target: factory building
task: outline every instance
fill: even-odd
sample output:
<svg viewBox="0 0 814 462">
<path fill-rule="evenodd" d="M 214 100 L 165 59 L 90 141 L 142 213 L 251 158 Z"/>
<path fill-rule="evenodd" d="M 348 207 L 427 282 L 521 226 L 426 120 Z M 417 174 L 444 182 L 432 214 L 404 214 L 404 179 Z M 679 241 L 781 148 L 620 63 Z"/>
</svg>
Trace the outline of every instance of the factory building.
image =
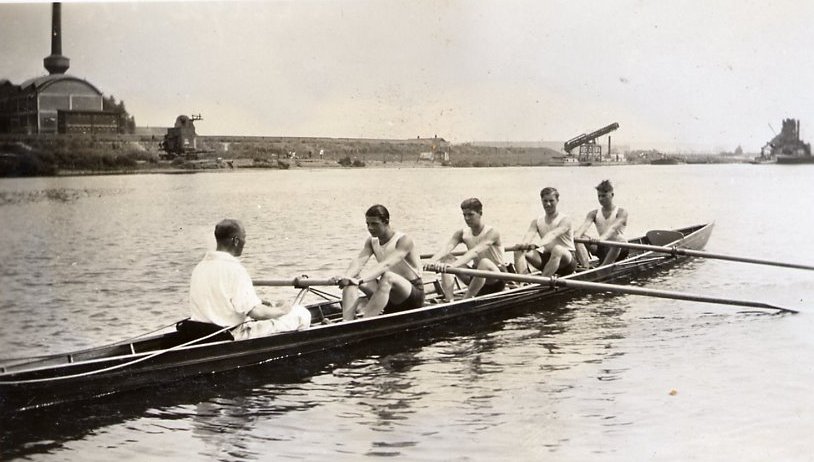
<svg viewBox="0 0 814 462">
<path fill-rule="evenodd" d="M 52 7 L 52 33 L 51 54 L 43 60 L 44 66 L 50 75 L 32 78 L 17 86 L 6 79 L 0 80 L 0 133 L 29 134 L 79 133 L 85 134 L 121 132 L 121 118 L 118 113 L 104 110 L 103 96 L 102 92 L 86 80 L 65 74 L 69 67 L 69 59 L 61 54 L 61 4 L 55 3 Z"/>
</svg>

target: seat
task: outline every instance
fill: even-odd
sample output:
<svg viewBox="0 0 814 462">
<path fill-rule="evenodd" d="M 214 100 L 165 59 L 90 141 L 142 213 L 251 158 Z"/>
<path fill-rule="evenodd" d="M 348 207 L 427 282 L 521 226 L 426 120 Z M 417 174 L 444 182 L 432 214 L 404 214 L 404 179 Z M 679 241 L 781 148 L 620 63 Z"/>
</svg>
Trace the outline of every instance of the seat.
<svg viewBox="0 0 814 462">
<path fill-rule="evenodd" d="M 183 343 L 189 342 L 206 336 L 222 330 L 223 327 L 211 323 L 196 321 L 186 319 L 176 323 L 176 330 Z M 211 342 L 229 340 L 234 340 L 233 336 L 227 329 L 207 339 L 206 342 Z"/>
</svg>

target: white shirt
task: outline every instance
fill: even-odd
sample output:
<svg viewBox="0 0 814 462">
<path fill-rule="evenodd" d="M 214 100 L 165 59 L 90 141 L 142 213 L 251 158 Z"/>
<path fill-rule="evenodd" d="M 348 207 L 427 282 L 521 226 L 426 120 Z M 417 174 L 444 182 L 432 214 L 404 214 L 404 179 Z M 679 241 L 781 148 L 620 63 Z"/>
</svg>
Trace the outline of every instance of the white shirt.
<svg viewBox="0 0 814 462">
<path fill-rule="evenodd" d="M 541 215 L 537 220 L 537 230 L 540 237 L 544 237 L 548 232 L 558 227 L 563 220 L 568 217 L 560 212 L 552 221 L 550 224 L 546 222 L 546 215 Z M 567 232 L 555 238 L 552 242 L 556 245 L 560 245 L 571 251 L 575 251 L 575 244 L 573 240 L 573 229 L 569 228 Z"/>
<path fill-rule="evenodd" d="M 403 259 L 392 266 L 389 270 L 400 275 L 409 281 L 412 281 L 421 277 L 420 261 L 413 248 Z M 389 241 L 382 246 L 377 238 L 371 238 L 371 244 L 374 256 L 378 262 L 383 261 L 390 255 L 396 251 L 397 242 L 405 235 L 401 232 L 395 232 Z"/>
<path fill-rule="evenodd" d="M 210 250 L 205 255 L 201 262 L 196 266 L 191 275 L 189 296 L 192 320 L 212 323 L 223 327 L 234 326 L 245 321 L 248 313 L 254 307 L 262 303 L 253 286 L 252 281 L 247 271 L 237 258 L 226 252 Z"/>
<path fill-rule="evenodd" d="M 606 219 L 600 206 L 596 211 L 594 222 L 600 236 L 606 232 L 610 226 L 617 218 L 619 207 L 615 205 Z M 622 224 L 613 236 L 609 236 L 608 238 L 614 240 L 624 241 L 624 232 L 626 228 L 626 224 Z"/>
<path fill-rule="evenodd" d="M 482 250 L 474 260 L 475 267 L 482 258 L 492 261 L 498 267 L 505 265 L 503 258 L 503 249 L 500 242 L 496 242 Z M 461 238 L 468 250 L 470 250 L 478 245 L 483 240 L 491 230 L 491 226 L 484 226 L 480 233 L 476 237 L 473 233 L 472 229 L 468 227 L 463 228 Z"/>
</svg>

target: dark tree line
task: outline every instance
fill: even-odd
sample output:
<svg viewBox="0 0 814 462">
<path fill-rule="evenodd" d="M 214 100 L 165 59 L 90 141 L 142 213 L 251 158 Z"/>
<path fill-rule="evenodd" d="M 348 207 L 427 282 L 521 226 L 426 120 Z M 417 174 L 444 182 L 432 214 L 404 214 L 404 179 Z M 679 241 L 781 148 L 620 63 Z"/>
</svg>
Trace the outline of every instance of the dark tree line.
<svg viewBox="0 0 814 462">
<path fill-rule="evenodd" d="M 129 114 L 126 109 L 125 104 L 122 100 L 117 102 L 113 94 L 108 97 L 103 97 L 103 111 L 114 112 L 118 114 L 119 121 L 120 133 L 132 134 L 135 133 L 136 124 L 134 117 Z"/>
</svg>

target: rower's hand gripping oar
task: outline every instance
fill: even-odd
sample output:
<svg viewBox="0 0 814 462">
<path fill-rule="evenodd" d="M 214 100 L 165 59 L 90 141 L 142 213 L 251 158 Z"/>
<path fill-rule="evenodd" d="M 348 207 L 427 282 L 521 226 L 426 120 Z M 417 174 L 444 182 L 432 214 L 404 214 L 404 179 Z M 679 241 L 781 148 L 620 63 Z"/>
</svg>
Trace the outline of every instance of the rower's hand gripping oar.
<svg viewBox="0 0 814 462">
<path fill-rule="evenodd" d="M 680 248 L 675 246 L 659 245 L 649 245 L 624 242 L 601 240 L 589 238 L 575 238 L 574 242 L 590 245 L 596 245 L 623 248 L 669 254 L 675 256 L 686 256 L 725 260 L 739 262 L 799 269 L 810 270 L 814 270 L 814 266 L 758 259 L 713 253 L 709 252 Z M 654 232 L 652 231 L 648 233 L 648 237 Z"/>
<path fill-rule="evenodd" d="M 463 275 L 536 284 L 547 285 L 553 288 L 562 287 L 592 291 L 603 291 L 646 296 L 728 305 L 740 306 L 775 310 L 792 313 L 798 313 L 795 310 L 761 302 L 715 297 L 681 292 L 658 290 L 632 286 L 626 286 L 553 277 L 548 277 L 499 272 L 476 270 L 465 268 L 451 268 L 446 265 L 427 265 L 423 268 L 427 271 L 435 271 L 442 269 L 448 274 Z"/>
</svg>

